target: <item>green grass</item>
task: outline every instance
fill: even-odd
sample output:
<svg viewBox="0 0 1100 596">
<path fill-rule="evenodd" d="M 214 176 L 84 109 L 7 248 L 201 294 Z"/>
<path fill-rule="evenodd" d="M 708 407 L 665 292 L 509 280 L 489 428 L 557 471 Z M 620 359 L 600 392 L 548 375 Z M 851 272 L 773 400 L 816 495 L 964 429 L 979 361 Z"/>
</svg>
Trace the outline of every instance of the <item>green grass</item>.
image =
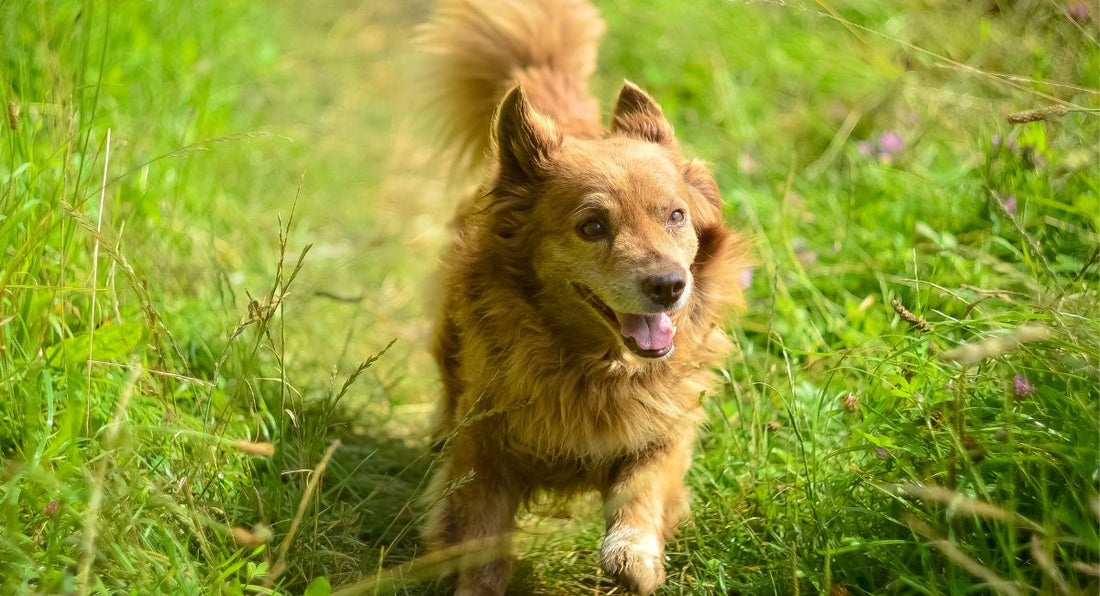
<svg viewBox="0 0 1100 596">
<path fill-rule="evenodd" d="M 443 178 L 416 120 L 411 30 L 429 14 L 429 2 L 361 4 L 330 0 L 305 6 L 203 1 L 182 10 L 163 3 L 37 1 L 0 4 L 0 84 L 9 113 L 0 138 L 0 593 L 302 593 L 327 594 L 323 580 L 354 593 L 425 593 L 417 565 L 418 496 L 431 465 L 423 433 L 439 385 L 426 351 L 433 270 L 461 184 Z M 729 221 L 755 237 L 757 258 L 746 313 L 730 324 L 740 349 L 725 368 L 726 384 L 705 402 L 710 417 L 691 475 L 695 516 L 669 547 L 667 594 L 1091 593 L 1097 589 L 1100 441 L 1100 276 L 1097 261 L 1100 221 L 1100 36 L 1095 5 L 1089 20 L 1075 21 L 1061 2 L 773 4 L 599 2 L 608 26 L 596 88 L 606 104 L 624 77 L 638 82 L 662 102 L 688 152 L 711 161 L 725 195 Z M 585 500 L 568 510 L 524 515 L 516 593 L 618 593 L 597 571 L 598 506 Z M 1048 337 L 962 366 L 941 356 L 959 346 L 1009 334 L 1024 325 L 1043 325 Z M 1006 115 L 1059 103 L 1079 109 L 1038 122 L 1010 125 Z M 251 455 L 241 440 L 275 446 L 274 455 Z"/>
</svg>

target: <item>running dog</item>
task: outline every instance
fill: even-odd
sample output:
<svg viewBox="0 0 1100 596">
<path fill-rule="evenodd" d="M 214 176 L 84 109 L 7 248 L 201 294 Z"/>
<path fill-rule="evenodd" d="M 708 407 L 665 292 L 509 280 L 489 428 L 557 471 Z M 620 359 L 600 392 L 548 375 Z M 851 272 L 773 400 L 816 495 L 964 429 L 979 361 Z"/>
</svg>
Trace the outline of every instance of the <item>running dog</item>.
<svg viewBox="0 0 1100 596">
<path fill-rule="evenodd" d="M 486 156 L 484 183 L 456 215 L 454 243 L 444 258 L 444 295 L 433 348 L 445 389 L 434 432 L 444 453 L 427 495 L 431 510 L 424 537 L 433 551 L 461 553 L 456 594 L 503 595 L 510 579 L 510 540 L 517 508 L 539 493 L 567 494 L 594 489 L 602 494 L 607 527 L 599 565 L 628 590 L 649 595 L 664 581 L 664 544 L 689 511 L 684 481 L 702 414 L 700 398 L 717 380 L 714 372 L 732 349 L 722 326 L 728 311 L 742 302 L 740 276 L 746 265 L 747 243 L 724 224 L 720 191 L 704 163 L 682 156 L 672 127 L 654 98 L 628 81 L 621 88 L 606 131 L 588 85 L 604 23 L 585 0 L 443 0 L 421 37 L 435 64 L 429 80 L 445 131 L 466 156 Z"/>
</svg>

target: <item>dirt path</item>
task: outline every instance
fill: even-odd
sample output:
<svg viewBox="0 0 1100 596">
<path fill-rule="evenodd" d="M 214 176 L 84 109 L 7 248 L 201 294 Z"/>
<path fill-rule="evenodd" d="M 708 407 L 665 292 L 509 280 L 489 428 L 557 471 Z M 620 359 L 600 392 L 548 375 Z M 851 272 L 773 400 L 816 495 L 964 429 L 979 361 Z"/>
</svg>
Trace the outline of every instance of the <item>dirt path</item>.
<svg viewBox="0 0 1100 596">
<path fill-rule="evenodd" d="M 445 193 L 430 151 L 413 123 L 413 28 L 428 14 L 428 2 L 358 3 L 337 0 L 309 4 L 289 3 L 280 8 L 292 26 L 272 82 L 280 87 L 273 97 L 271 130 L 290 137 L 300 149 L 295 166 L 306 173 L 300 205 L 302 241 L 315 243 L 301 277 L 294 308 L 286 316 L 295 333 L 287 339 L 293 367 L 313 379 L 327 378 L 335 364 L 345 376 L 356 364 L 397 338 L 394 348 L 371 371 L 377 379 L 360 384 L 348 400 L 384 414 L 398 428 L 415 433 L 429 413 L 436 386 L 435 369 L 427 353 L 430 319 L 425 313 L 438 256 L 446 238 L 445 225 L 453 199 Z"/>
</svg>

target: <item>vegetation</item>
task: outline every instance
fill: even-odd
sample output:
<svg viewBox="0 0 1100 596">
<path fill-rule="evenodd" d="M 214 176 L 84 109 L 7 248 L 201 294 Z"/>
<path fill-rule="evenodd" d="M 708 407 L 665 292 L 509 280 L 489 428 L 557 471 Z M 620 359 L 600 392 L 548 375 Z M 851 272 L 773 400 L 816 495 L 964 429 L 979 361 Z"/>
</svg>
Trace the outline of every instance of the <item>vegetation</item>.
<svg viewBox="0 0 1100 596">
<path fill-rule="evenodd" d="M 413 29 L 431 10 L 424 2 L 360 4 L 331 0 L 303 5 L 200 0 L 181 10 L 167 3 L 28 0 L 0 4 L 0 84 L 7 109 L 0 145 L 0 592 L 30 593 L 425 593 L 430 566 L 418 558 L 419 491 L 431 465 L 424 434 L 438 382 L 425 350 L 433 266 L 463 181 L 441 175 L 430 136 L 417 126 Z M 740 345 L 719 391 L 705 399 L 710 419 L 692 473 L 695 518 L 669 547 L 667 594 L 1090 593 L 1100 577 L 1100 389 L 1100 236 L 1100 29 L 1095 5 L 1073 2 L 729 3 L 598 2 L 608 25 L 597 87 L 606 103 L 626 76 L 659 98 L 690 152 L 712 162 L 727 202 L 728 219 L 756 238 L 758 263 L 747 283 L 750 308 L 731 323 Z M 524 517 L 516 593 L 619 593 L 595 571 L 601 523 L 591 502 L 563 510 L 554 504 Z"/>
</svg>

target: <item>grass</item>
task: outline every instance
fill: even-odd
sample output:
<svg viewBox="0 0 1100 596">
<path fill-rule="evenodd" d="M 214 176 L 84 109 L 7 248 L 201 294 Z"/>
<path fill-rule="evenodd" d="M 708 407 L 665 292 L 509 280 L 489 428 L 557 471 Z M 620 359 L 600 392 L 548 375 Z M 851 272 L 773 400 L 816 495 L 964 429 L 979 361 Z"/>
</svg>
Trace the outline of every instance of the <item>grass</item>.
<svg viewBox="0 0 1100 596">
<path fill-rule="evenodd" d="M 0 4 L 0 82 L 8 112 L 0 145 L 0 588 L 5 593 L 329 593 L 425 593 L 416 537 L 421 511 L 416 499 L 432 464 L 422 435 L 438 385 L 425 351 L 430 281 L 458 184 L 443 178 L 408 106 L 413 104 L 411 29 L 431 10 L 426 3 L 259 5 L 243 2 L 198 2 L 184 12 L 156 3 L 37 1 Z M 743 4 L 662 2 L 599 4 L 608 25 L 597 88 L 606 101 L 626 76 L 659 97 L 689 152 L 713 162 L 732 222 L 755 236 L 759 263 L 748 288 L 750 309 L 731 324 L 740 348 L 724 370 L 727 382 L 705 401 L 710 420 L 691 473 L 695 516 L 669 547 L 667 594 L 1090 593 L 1097 589 L 1100 445 L 1100 319 L 1098 294 L 1100 15 L 1058 2 Z M 595 570 L 601 526 L 593 502 L 524 515 L 516 593 L 617 593 Z M 1070 110 L 1014 125 L 1008 115 L 1053 105 Z M 960 345 L 978 354 L 961 363 Z"/>
</svg>

